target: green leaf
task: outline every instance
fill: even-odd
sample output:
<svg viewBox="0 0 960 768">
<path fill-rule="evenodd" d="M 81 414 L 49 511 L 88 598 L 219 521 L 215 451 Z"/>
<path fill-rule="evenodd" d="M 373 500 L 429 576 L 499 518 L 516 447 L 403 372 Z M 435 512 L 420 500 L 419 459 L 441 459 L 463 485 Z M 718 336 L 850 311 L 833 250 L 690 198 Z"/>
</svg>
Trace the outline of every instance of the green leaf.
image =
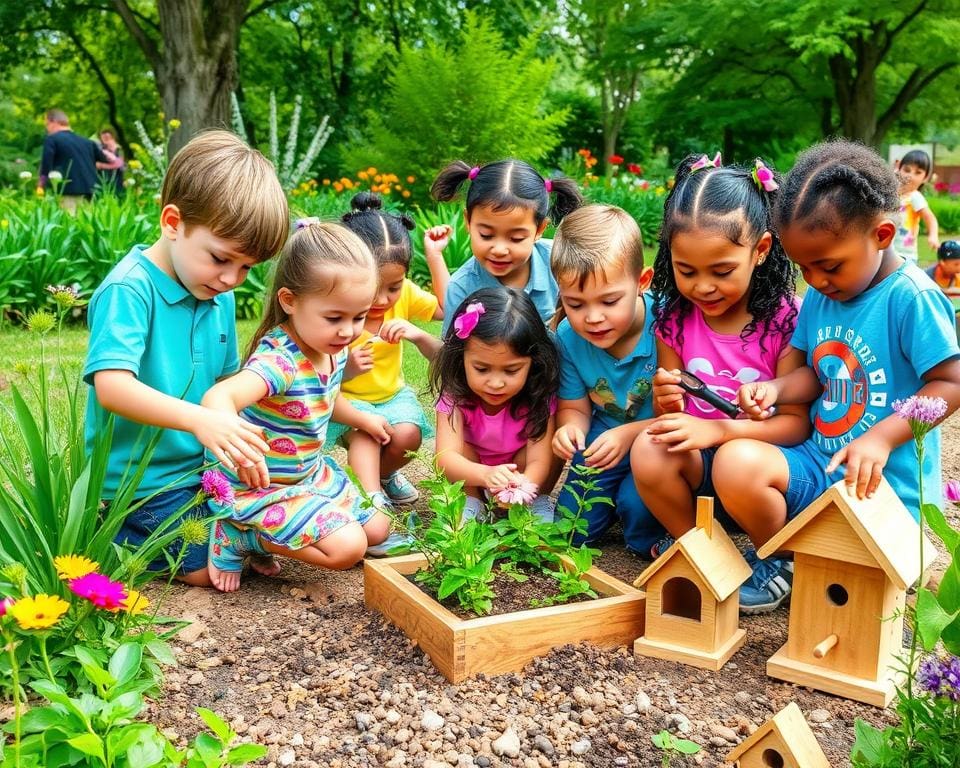
<svg viewBox="0 0 960 768">
<path fill-rule="evenodd" d="M 231 749 L 228 753 L 226 759 L 227 764 L 233 766 L 241 766 L 259 759 L 265 756 L 268 752 L 267 748 L 261 745 L 251 744 L 243 744 Z"/>
<path fill-rule="evenodd" d="M 35 707 L 24 713 L 21 717 L 21 729 L 22 733 L 42 732 L 54 726 L 64 725 L 65 713 L 54 708 L 48 707 Z M 3 726 L 12 732 L 13 721 Z M 76 722 L 75 718 L 70 717 Z"/>
<path fill-rule="evenodd" d="M 225 745 L 229 743 L 236 735 L 225 721 L 219 716 L 211 710 L 197 706 L 196 711 L 199 716 L 207 726 L 220 740 Z"/>
<path fill-rule="evenodd" d="M 960 534 L 952 528 L 945 518 L 944 514 L 938 506 L 931 504 L 924 504 L 922 509 L 923 513 L 923 518 L 929 527 L 941 540 L 950 552 L 954 552 L 960 544 Z"/>
<path fill-rule="evenodd" d="M 168 743 L 165 737 L 154 729 L 150 731 L 141 732 L 138 739 L 130 746 L 126 754 L 129 766 L 133 768 L 150 768 L 162 764 Z"/>
<path fill-rule="evenodd" d="M 956 619 L 960 611 L 949 613 L 945 611 L 938 601 L 936 595 L 926 588 L 920 588 L 917 593 L 916 614 L 917 631 L 925 650 L 930 651 L 934 648 L 944 629 Z"/>
<path fill-rule="evenodd" d="M 885 742 L 883 733 L 865 721 L 857 719 L 855 723 L 855 740 L 851 750 L 851 758 L 861 757 L 866 765 L 878 764 L 884 751 Z"/>
<path fill-rule="evenodd" d="M 176 665 L 177 661 L 168 644 L 162 640 L 156 639 L 147 643 L 146 647 L 150 654 L 160 663 L 166 665 Z"/>
<path fill-rule="evenodd" d="M 655 746 L 662 750 L 667 750 L 672 749 L 673 739 L 670 733 L 666 730 L 662 730 L 657 734 L 654 735 L 650 738 Z"/>
<path fill-rule="evenodd" d="M 673 744 L 674 749 L 684 754 L 695 754 L 701 750 L 700 745 L 692 741 L 685 739 L 674 739 Z"/>
<path fill-rule="evenodd" d="M 104 752 L 102 739 L 97 734 L 91 733 L 87 733 L 68 739 L 67 743 L 85 754 L 96 757 L 104 762 Z"/>
<path fill-rule="evenodd" d="M 142 648 L 139 643 L 128 643 L 121 644 L 111 658 L 108 666 L 108 670 L 115 680 L 115 684 L 121 685 L 133 679 L 139 673 L 142 656 Z"/>
<path fill-rule="evenodd" d="M 208 733 L 199 733 L 194 741 L 194 747 L 197 753 L 206 764 L 211 764 L 213 760 L 218 760 L 224 745 L 212 735 Z"/>
</svg>

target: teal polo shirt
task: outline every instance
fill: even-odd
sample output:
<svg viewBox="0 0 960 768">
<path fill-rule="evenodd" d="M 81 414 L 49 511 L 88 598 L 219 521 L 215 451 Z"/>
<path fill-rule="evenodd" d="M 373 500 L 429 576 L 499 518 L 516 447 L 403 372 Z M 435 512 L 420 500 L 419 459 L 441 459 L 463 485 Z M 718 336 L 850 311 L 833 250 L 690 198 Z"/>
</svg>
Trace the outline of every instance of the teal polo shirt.
<svg viewBox="0 0 960 768">
<path fill-rule="evenodd" d="M 88 314 L 90 338 L 83 376 L 89 388 L 85 428 L 86 451 L 91 452 L 95 435 L 104 427 L 108 413 L 100 406 L 93 388 L 94 373 L 105 370 L 130 370 L 143 384 L 168 395 L 197 404 L 216 380 L 239 369 L 235 319 L 235 301 L 232 291 L 201 302 L 144 256 L 145 246 L 135 246 L 109 273 L 91 298 Z M 196 474 L 185 479 L 181 476 L 203 465 L 203 446 L 191 433 L 164 429 L 136 495 L 141 498 L 174 483 L 173 488 L 198 484 Z M 104 485 L 104 499 L 112 499 L 129 464 L 136 462 L 153 431 L 138 423 L 116 416 L 109 465 Z"/>
<path fill-rule="evenodd" d="M 523 289 L 530 297 L 544 322 L 550 319 L 555 312 L 558 296 L 558 287 L 550 268 L 550 255 L 553 241 L 541 239 L 536 241 L 530 259 L 530 273 L 527 283 Z M 501 282 L 481 266 L 475 257 L 470 257 L 450 278 L 445 297 L 445 315 L 442 327 L 443 337 L 454 318 L 454 314 L 464 299 L 478 289 L 502 286 Z"/>
</svg>

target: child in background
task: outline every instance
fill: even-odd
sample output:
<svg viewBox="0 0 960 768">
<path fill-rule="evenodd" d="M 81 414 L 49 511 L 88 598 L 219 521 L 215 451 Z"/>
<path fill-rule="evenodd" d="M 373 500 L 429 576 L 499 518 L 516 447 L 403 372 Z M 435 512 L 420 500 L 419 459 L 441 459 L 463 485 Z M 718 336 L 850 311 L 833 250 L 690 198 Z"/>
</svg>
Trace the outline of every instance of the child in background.
<svg viewBox="0 0 960 768">
<path fill-rule="evenodd" d="M 777 176 L 758 159 L 753 168 L 715 166 L 704 156 L 689 156 L 677 167 L 675 185 L 667 199 L 653 279 L 659 368 L 653 382 L 654 410 L 661 415 L 635 442 L 631 452 L 633 473 L 641 499 L 670 533 L 650 550 L 654 559 L 694 525 L 696 497 L 715 496 L 710 470 L 718 446 L 737 437 L 751 437 L 778 445 L 797 445 L 811 434 L 805 406 L 782 406 L 770 420 L 732 419 L 704 401 L 687 395 L 679 385 L 681 369 L 691 372 L 725 400 L 735 400 L 740 384 L 782 376 L 804 364 L 803 354 L 789 345 L 797 317 L 795 290 L 797 270 L 784 253 L 772 225 L 772 204 L 778 187 Z M 768 565 L 749 550 L 746 558 L 756 571 L 762 569 L 776 588 L 780 574 L 766 574 Z M 741 593 L 741 608 L 749 613 L 749 594 Z"/>
<path fill-rule="evenodd" d="M 930 157 L 924 150 L 912 150 L 901 159 L 898 168 L 900 203 L 899 201 L 900 220 L 895 243 L 896 252 L 902 257 L 913 262 L 918 262 L 918 245 L 919 225 L 922 218 L 927 230 L 927 238 L 930 248 L 936 251 L 939 246 L 939 235 L 937 219 L 930 209 L 921 191 L 932 172 L 932 162 Z"/>
<path fill-rule="evenodd" d="M 753 419 L 769 418 L 772 407 L 816 401 L 811 410 L 813 437 L 795 447 L 783 447 L 746 438 L 721 445 L 714 460 L 713 480 L 724 509 L 760 547 L 842 476 L 851 495 L 870 497 L 884 476 L 915 517 L 919 516 L 918 462 L 909 422 L 892 410 L 895 401 L 917 395 L 946 399 L 946 417 L 960 405 L 960 357 L 949 300 L 915 264 L 903 260 L 891 246 L 897 231 L 898 190 L 896 177 L 874 150 L 853 142 L 837 141 L 817 145 L 801 154 L 779 193 L 773 219 L 785 251 L 799 267 L 810 288 L 804 298 L 791 345 L 805 354 L 807 365 L 771 381 L 755 381 L 739 388 L 740 405 Z M 927 435 L 927 456 L 922 468 L 925 502 L 938 504 L 941 497 L 939 428 Z"/>
<path fill-rule="evenodd" d="M 216 523 L 210 541 L 210 571 L 213 584 L 223 592 L 238 589 L 244 555 L 285 555 L 321 568 L 346 569 L 361 560 L 368 545 L 383 542 L 389 531 L 389 517 L 375 508 L 362 508 L 359 492 L 332 459 L 321 452 L 330 415 L 353 428 L 365 431 L 381 444 L 390 442 L 390 425 L 384 416 L 358 411 L 346 399 L 337 397 L 350 344 L 360 333 L 377 290 L 376 261 L 359 238 L 338 224 L 300 223 L 278 261 L 264 318 L 252 340 L 247 361 L 239 373 L 215 385 L 202 399 L 205 406 L 230 414 L 240 414 L 264 433 L 269 449 L 258 464 L 227 474 L 235 488 L 235 502 L 229 513 L 231 518 Z"/>
<path fill-rule="evenodd" d="M 446 201 L 454 199 L 464 182 L 470 181 L 466 197 L 465 214 L 473 256 L 456 271 L 450 280 L 444 305 L 452 310 L 460 305 L 466 296 L 481 288 L 504 286 L 527 292 L 544 322 L 551 317 L 556 307 L 557 287 L 549 268 L 551 242 L 540 238 L 551 219 L 555 224 L 581 204 L 582 200 L 576 181 L 563 177 L 544 179 L 531 165 L 519 160 L 509 159 L 477 167 L 458 160 L 442 170 L 430 190 L 436 199 Z M 449 227 L 429 231 L 425 240 L 426 253 L 441 252 L 448 242 Z M 452 317 L 448 315 L 444 320 L 442 335 L 447 336 Z M 555 197 L 551 208 L 551 194 Z"/>
<path fill-rule="evenodd" d="M 399 470 L 410 461 L 406 454 L 419 448 L 424 436 L 431 437 L 433 431 L 414 392 L 405 385 L 402 370 L 402 339 L 408 339 L 429 361 L 440 347 L 441 341 L 409 321 L 443 318 L 441 297 L 449 276 L 442 256 L 427 259 L 436 296 L 423 290 L 406 277 L 412 253 L 412 247 L 408 231 L 416 226 L 409 216 L 382 212 L 380 197 L 363 191 L 351 200 L 352 211 L 342 217 L 343 224 L 364 241 L 376 257 L 379 273 L 379 288 L 360 334 L 351 345 L 351 362 L 359 373 L 343 382 L 341 392 L 359 411 L 384 416 L 391 427 L 391 440 L 385 445 L 363 430 L 351 429 L 335 421 L 328 428 L 327 441 L 331 444 L 341 437 L 348 448 L 348 462 L 377 507 L 392 509 L 392 503 L 412 503 L 419 497 L 418 491 Z"/>
<path fill-rule="evenodd" d="M 267 448 L 259 428 L 237 416 L 200 406 L 201 395 L 218 380 L 239 368 L 233 289 L 244 281 L 251 266 L 275 256 L 285 242 L 289 227 L 286 197 L 269 162 L 230 132 L 210 131 L 193 138 L 171 161 L 161 189 L 160 236 L 150 247 L 136 245 L 109 273 L 91 299 L 88 316 L 90 338 L 83 380 L 93 388 L 88 398 L 85 425 L 86 450 L 89 454 L 110 413 L 115 414 L 109 464 L 104 482 L 107 503 L 117 492 L 132 457 L 141 453 L 149 438 L 143 425 L 162 428 L 161 436 L 137 491 L 141 504 L 126 519 L 115 541 L 138 545 L 197 494 L 205 448 L 226 466 L 252 466 Z M 206 545 L 189 545 L 176 578 L 190 584 L 209 586 Z M 164 570 L 167 561 L 159 559 L 148 566 L 152 570 Z M 178 541 L 169 552 L 175 558 L 181 546 Z M 203 507 L 190 514 L 207 516 Z"/>
<path fill-rule="evenodd" d="M 558 380 L 558 354 L 531 298 L 521 291 L 498 286 L 474 291 L 455 310 L 451 327 L 430 368 L 432 391 L 438 396 L 436 453 L 438 465 L 450 481 L 464 481 L 467 500 L 464 516 L 473 519 L 484 509 L 484 499 L 509 489 L 528 493 L 532 498 L 531 510 L 541 521 L 553 521 L 553 508 L 547 484 L 553 475 L 551 441 L 553 436 Z"/>
<path fill-rule="evenodd" d="M 946 295 L 953 297 L 960 297 L 960 242 L 952 239 L 942 242 L 937 251 L 937 263 L 926 269 L 926 274 L 931 277 Z"/>
<path fill-rule="evenodd" d="M 645 554 L 663 534 L 663 529 L 638 496 L 630 470 L 629 448 L 653 415 L 650 393 L 657 362 L 653 333 L 653 300 L 644 294 L 654 273 L 643 265 L 641 233 L 635 221 L 623 210 L 612 206 L 588 205 L 572 213 L 559 225 L 550 264 L 558 283 L 563 319 L 556 332 L 561 361 L 557 429 L 553 439 L 553 452 L 562 459 L 602 471 L 591 477 L 598 489 L 588 494 L 567 482 L 556 503 L 576 513 L 578 506 L 573 492 L 594 500 L 592 508 L 583 515 L 589 526 L 585 537 L 579 536 L 574 541 L 593 543 L 619 518 L 627 548 Z"/>
</svg>

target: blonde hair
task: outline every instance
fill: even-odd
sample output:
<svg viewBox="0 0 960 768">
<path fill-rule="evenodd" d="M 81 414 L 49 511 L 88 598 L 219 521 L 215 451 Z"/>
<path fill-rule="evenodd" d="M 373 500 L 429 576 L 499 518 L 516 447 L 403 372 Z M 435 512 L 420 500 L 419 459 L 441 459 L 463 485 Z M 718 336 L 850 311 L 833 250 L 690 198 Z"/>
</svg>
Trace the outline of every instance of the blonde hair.
<svg viewBox="0 0 960 768">
<path fill-rule="evenodd" d="M 215 236 L 236 242 L 240 253 L 257 262 L 267 261 L 280 250 L 287 238 L 289 227 L 288 204 L 273 167 L 263 155 L 229 131 L 206 131 L 195 137 L 174 156 L 165 175 L 161 195 L 161 207 L 171 204 L 177 206 L 185 226 L 198 225 L 207 227 Z"/>
<path fill-rule="evenodd" d="M 576 280 L 582 290 L 587 279 L 600 273 L 608 275 L 628 273 L 637 278 L 643 270 L 642 238 L 639 227 L 632 217 L 622 209 L 614 206 L 593 204 L 581 207 L 568 215 L 557 228 L 551 252 L 551 269 L 557 282 Z"/>
<path fill-rule="evenodd" d="M 288 321 L 290 317 L 280 304 L 278 293 L 283 287 L 297 295 L 330 294 L 337 286 L 336 274 L 329 267 L 368 274 L 373 284 L 377 284 L 379 274 L 376 260 L 367 245 L 355 234 L 338 223 L 317 221 L 298 228 L 287 242 L 276 262 L 263 318 L 252 338 L 247 353 L 248 357 L 253 354 L 264 335 L 274 328 Z"/>
</svg>

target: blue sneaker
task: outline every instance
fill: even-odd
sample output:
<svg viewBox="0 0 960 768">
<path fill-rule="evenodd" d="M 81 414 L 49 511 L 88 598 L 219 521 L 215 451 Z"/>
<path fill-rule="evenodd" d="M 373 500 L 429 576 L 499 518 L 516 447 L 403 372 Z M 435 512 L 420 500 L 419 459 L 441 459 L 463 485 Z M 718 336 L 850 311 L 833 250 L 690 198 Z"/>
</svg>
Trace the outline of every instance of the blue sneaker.
<svg viewBox="0 0 960 768">
<path fill-rule="evenodd" d="M 740 612 L 749 615 L 759 614 L 771 612 L 787 599 L 792 589 L 793 562 L 772 556 L 763 560 L 758 558 L 755 550 L 751 548 L 744 553 L 744 557 L 754 573 L 740 588 L 739 595 Z"/>
<path fill-rule="evenodd" d="M 396 471 L 387 478 L 380 480 L 385 493 L 394 503 L 403 504 L 409 504 L 415 502 L 419 497 L 419 491 L 400 471 Z"/>
<path fill-rule="evenodd" d="M 662 555 L 676 542 L 675 538 L 669 534 L 666 534 L 656 542 L 650 549 L 650 556 L 654 561 Z"/>
</svg>

